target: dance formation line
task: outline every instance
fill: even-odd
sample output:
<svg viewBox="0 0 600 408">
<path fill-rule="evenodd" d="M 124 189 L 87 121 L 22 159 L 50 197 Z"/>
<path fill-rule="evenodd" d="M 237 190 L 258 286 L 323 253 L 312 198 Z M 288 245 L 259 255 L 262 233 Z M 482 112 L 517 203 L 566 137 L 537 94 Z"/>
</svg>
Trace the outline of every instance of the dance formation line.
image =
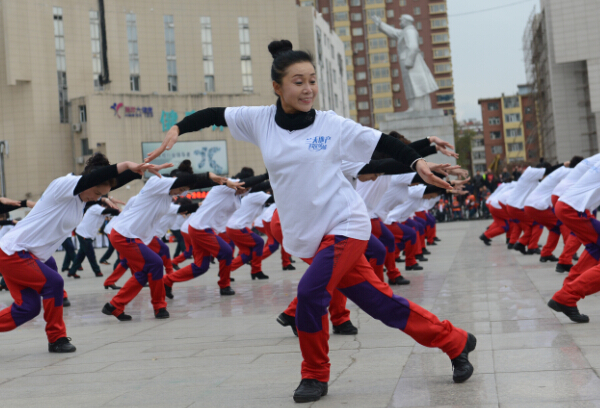
<svg viewBox="0 0 600 408">
<path fill-rule="evenodd" d="M 37 316 L 43 307 L 50 352 L 75 352 L 63 320 L 63 308 L 70 303 L 52 254 L 62 245 L 67 252 L 62 270 L 75 280 L 86 255 L 96 276 L 102 276 L 91 243 L 106 216 L 113 217 L 103 230 L 111 244 L 99 263 L 106 264 L 115 249 L 118 255 L 113 272 L 104 282 L 104 288 L 119 291 L 100 311 L 123 322 L 133 318 L 124 311 L 144 286 L 148 286 L 156 319 L 170 318 L 166 302 L 177 294 L 175 283 L 194 279 L 206 273 L 215 257 L 218 262 L 218 283 L 222 297 L 234 295 L 231 272 L 250 263 L 252 280 L 269 278 L 262 270 L 262 260 L 281 248 L 282 270 L 294 270 L 292 254 L 310 265 L 299 282 L 296 299 L 276 319 L 282 326 L 290 326 L 298 338 L 302 356 L 301 381 L 292 398 L 297 402 L 316 401 L 327 394 L 330 373 L 328 313 L 336 334 L 357 334 L 345 304 L 348 297 L 373 318 L 412 337 L 418 344 L 441 349 L 451 360 L 454 382 L 466 382 L 474 372 L 467 355 L 476 348 L 476 337 L 393 292 L 390 285 L 410 285 L 396 265 L 403 250 L 406 270 L 422 270 L 428 245 L 437 245 L 435 218 L 429 213 L 442 193 L 463 194 L 468 173 L 457 166 L 429 163 L 422 158 L 437 152 L 456 157 L 451 145 L 434 136 L 411 143 L 398 133 L 386 134 L 335 114 L 311 109 L 319 88 L 311 55 L 294 49 L 288 40 L 271 41 L 268 48 L 273 57 L 271 75 L 278 102 L 272 106 L 212 108 L 197 111 L 169 129 L 161 146 L 149 155 L 144 164 L 125 162 L 111 165 L 102 153 L 90 157 L 82 175 L 68 175 L 52 181 L 37 203 L 0 198 L 0 214 L 26 206 L 33 207 L 28 215 L 0 238 L 0 274 L 15 303 L 0 312 L 0 331 L 9 331 Z M 503 184 L 486 200 L 495 221 L 480 238 L 488 246 L 492 238 L 506 232 L 509 247 L 527 254 L 535 254 L 542 227 L 550 229 L 549 238 L 541 253 L 541 262 L 558 262 L 557 272 L 570 271 L 562 289 L 547 304 L 577 322 L 590 321 L 576 309 L 578 300 L 599 290 L 600 225 L 590 212 L 600 204 L 599 154 L 584 160 L 576 157 L 563 165 L 527 169 L 518 181 Z M 268 173 L 257 175 L 247 167 L 230 179 L 210 173 L 194 174 L 188 162 L 162 178 L 158 172 L 173 165 L 169 163 L 158 166 L 150 162 L 174 145 L 180 136 L 212 126 L 228 126 L 234 139 L 251 143 L 260 148 Z M 147 171 L 153 173 L 137 196 L 131 197 L 122 211 L 108 193 L 140 177 Z M 200 206 L 178 196 L 185 191 L 213 187 Z M 178 250 L 173 259 L 161 238 L 170 229 L 178 239 Z M 552 255 L 561 234 L 566 246 L 559 260 Z M 574 268 L 571 260 L 581 242 L 586 249 Z M 81 248 L 76 255 L 69 237 L 74 229 Z M 121 288 L 115 284 L 129 268 L 132 275 Z M 266 234 L 267 242 L 252 231 L 253 226 Z M 447 175 L 459 176 L 463 180 L 443 181 Z M 192 263 L 180 269 L 179 264 L 192 257 Z"/>
</svg>

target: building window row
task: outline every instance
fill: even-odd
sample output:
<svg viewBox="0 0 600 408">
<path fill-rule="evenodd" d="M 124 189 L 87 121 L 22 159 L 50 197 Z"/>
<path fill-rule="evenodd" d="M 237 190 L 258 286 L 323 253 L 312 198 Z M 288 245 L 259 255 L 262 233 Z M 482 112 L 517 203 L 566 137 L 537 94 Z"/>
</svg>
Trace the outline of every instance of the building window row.
<svg viewBox="0 0 600 408">
<path fill-rule="evenodd" d="M 496 140 L 501 139 L 502 136 L 500 131 L 494 131 L 490 132 L 490 139 L 492 140 Z"/>
<path fill-rule="evenodd" d="M 214 71 L 214 61 L 212 39 L 211 17 L 204 16 L 200 17 L 201 31 L 201 35 L 203 55 L 204 80 L 205 92 L 215 92 Z"/>
<path fill-rule="evenodd" d="M 489 120 L 488 121 L 489 125 L 500 125 L 501 123 L 500 117 L 491 117 L 487 119 Z"/>
<path fill-rule="evenodd" d="M 506 129 L 506 137 L 518 137 L 522 136 L 522 133 L 521 128 L 515 128 L 513 129 Z"/>
<path fill-rule="evenodd" d="M 168 90 L 170 92 L 177 92 L 178 88 L 177 75 L 177 67 L 175 43 L 174 22 L 173 15 L 165 15 L 164 18 L 165 42 L 166 50 L 167 74 L 168 74 L 167 80 Z"/>
<path fill-rule="evenodd" d="M 524 150 L 523 149 L 523 143 L 521 142 L 517 142 L 519 143 L 510 143 L 507 145 L 508 149 L 509 152 L 520 151 Z"/>
<path fill-rule="evenodd" d="M 391 92 L 391 84 L 388 82 L 384 83 L 378 83 L 372 84 L 372 90 L 373 94 L 383 93 L 387 93 Z"/>
<path fill-rule="evenodd" d="M 492 111 L 499 110 L 499 104 L 497 103 L 487 103 L 488 111 Z"/>
<path fill-rule="evenodd" d="M 92 54 L 92 62 L 93 82 L 95 90 L 102 90 L 103 88 L 100 83 L 100 79 L 102 72 L 101 46 L 100 27 L 100 23 L 98 13 L 97 11 L 89 11 L 90 27 L 91 46 Z"/>
<path fill-rule="evenodd" d="M 432 43 L 435 44 L 444 43 L 448 43 L 449 41 L 449 34 L 447 33 L 435 33 L 437 34 L 432 34 Z"/>
<path fill-rule="evenodd" d="M 444 3 L 433 3 L 435 4 L 430 4 L 429 7 L 430 14 L 442 13 L 446 13 L 446 4 Z"/>
<path fill-rule="evenodd" d="M 492 146 L 491 149 L 492 154 L 503 154 L 503 146 Z"/>
<path fill-rule="evenodd" d="M 436 81 L 437 84 L 440 89 L 448 88 L 452 88 L 453 84 L 453 79 L 451 78 L 440 78 L 436 79 Z"/>
<path fill-rule="evenodd" d="M 63 11 L 61 7 L 53 7 L 54 32 L 55 44 L 55 50 L 57 69 L 57 78 L 59 102 L 59 109 L 60 123 L 69 123 L 68 108 L 67 79 L 66 66 L 65 44 L 63 18 Z"/>
<path fill-rule="evenodd" d="M 129 62 L 130 84 L 130 90 L 136 92 L 140 92 L 140 70 L 139 65 L 138 42 L 137 30 L 136 15 L 132 13 L 128 13 L 126 16 L 128 45 Z"/>
<path fill-rule="evenodd" d="M 240 44 L 241 61 L 242 83 L 244 92 L 253 92 L 253 80 L 252 76 L 251 53 L 250 44 L 249 21 L 248 17 L 238 17 L 239 38 Z"/>
<path fill-rule="evenodd" d="M 510 123 L 519 122 L 521 121 L 521 117 L 520 113 L 512 113 L 508 114 L 504 114 L 505 122 Z"/>
<path fill-rule="evenodd" d="M 505 109 L 518 108 L 519 106 L 519 100 L 518 96 L 514 96 L 512 97 L 505 97 L 504 100 L 504 107 Z"/>
</svg>

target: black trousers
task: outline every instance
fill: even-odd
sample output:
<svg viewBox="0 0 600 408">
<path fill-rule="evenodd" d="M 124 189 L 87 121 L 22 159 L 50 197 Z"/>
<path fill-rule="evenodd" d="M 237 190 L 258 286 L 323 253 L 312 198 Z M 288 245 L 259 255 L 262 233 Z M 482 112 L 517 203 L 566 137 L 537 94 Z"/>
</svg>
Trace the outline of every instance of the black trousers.
<svg viewBox="0 0 600 408">
<path fill-rule="evenodd" d="M 78 239 L 80 246 L 79 250 L 75 259 L 74 263 L 69 271 L 69 275 L 73 275 L 75 274 L 85 258 L 87 257 L 89 262 L 92 269 L 96 274 L 101 273 L 100 268 L 96 260 L 95 251 L 93 244 L 93 240 L 81 237 L 80 235 L 76 235 Z"/>
<path fill-rule="evenodd" d="M 174 258 L 178 255 L 186 250 L 184 239 L 180 230 L 171 230 L 171 232 L 176 239 L 178 244 L 176 248 L 176 250 L 172 258 Z"/>
<path fill-rule="evenodd" d="M 62 243 L 62 247 L 63 247 L 65 251 L 65 255 L 62 267 L 62 271 L 69 270 L 69 268 L 71 264 L 71 262 L 75 261 L 76 255 L 75 249 L 73 243 L 70 236 Z"/>
</svg>

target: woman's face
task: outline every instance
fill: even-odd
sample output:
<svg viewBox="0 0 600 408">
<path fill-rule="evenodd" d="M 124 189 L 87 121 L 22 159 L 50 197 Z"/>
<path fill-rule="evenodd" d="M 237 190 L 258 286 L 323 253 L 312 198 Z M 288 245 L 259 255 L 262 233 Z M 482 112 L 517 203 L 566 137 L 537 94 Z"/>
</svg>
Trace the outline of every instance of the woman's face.
<svg viewBox="0 0 600 408">
<path fill-rule="evenodd" d="M 111 188 L 110 184 L 104 184 L 96 186 L 83 191 L 79 194 L 80 198 L 84 202 L 98 201 L 102 196 L 106 195 L 110 192 Z"/>
<path fill-rule="evenodd" d="M 318 93 L 318 87 L 315 70 L 311 62 L 299 62 L 288 67 L 286 74 L 282 79 L 281 85 L 274 81 L 273 85 L 275 92 L 280 98 L 283 110 L 289 114 L 301 112 L 307 112 L 311 110 L 315 99 Z"/>
</svg>

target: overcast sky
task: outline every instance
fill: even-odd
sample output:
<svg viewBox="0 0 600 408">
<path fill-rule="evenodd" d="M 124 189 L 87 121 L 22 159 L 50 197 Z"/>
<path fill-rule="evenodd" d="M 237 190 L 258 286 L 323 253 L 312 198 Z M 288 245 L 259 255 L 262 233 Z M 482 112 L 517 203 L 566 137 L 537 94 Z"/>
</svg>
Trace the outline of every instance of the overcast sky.
<svg viewBox="0 0 600 408">
<path fill-rule="evenodd" d="M 534 7 L 539 12 L 539 0 L 447 0 L 454 82 L 456 116 L 458 121 L 474 118 L 481 120 L 481 109 L 476 100 L 481 98 L 496 97 L 502 94 L 516 94 L 518 84 L 526 83 L 522 38 L 529 17 Z"/>
</svg>

